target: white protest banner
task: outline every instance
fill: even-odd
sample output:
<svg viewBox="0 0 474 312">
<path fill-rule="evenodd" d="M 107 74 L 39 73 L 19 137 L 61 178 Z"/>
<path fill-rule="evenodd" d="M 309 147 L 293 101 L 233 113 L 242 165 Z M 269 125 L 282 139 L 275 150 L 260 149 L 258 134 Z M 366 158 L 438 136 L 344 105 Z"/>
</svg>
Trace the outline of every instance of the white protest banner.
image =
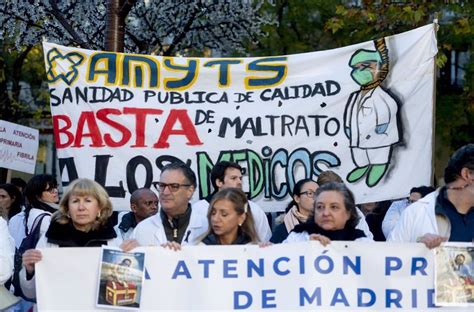
<svg viewBox="0 0 474 312">
<path fill-rule="evenodd" d="M 0 167 L 33 174 L 35 170 L 37 155 L 39 140 L 39 130 L 2 120 L 0 120 Z"/>
<path fill-rule="evenodd" d="M 267 211 L 282 210 L 296 181 L 305 177 L 316 179 L 320 172 L 330 169 L 342 176 L 355 194 L 358 203 L 406 197 L 411 187 L 429 184 L 431 175 L 434 68 L 434 58 L 437 52 L 434 24 L 400 34 L 333 50 L 283 56 L 240 58 L 192 58 L 126 54 L 88 50 L 43 43 L 55 136 L 62 179 L 65 185 L 77 177 L 91 178 L 104 185 L 112 198 L 115 209 L 127 209 L 129 194 L 139 187 L 150 187 L 159 180 L 160 169 L 168 162 L 178 160 L 189 163 L 198 176 L 198 189 L 194 199 L 203 198 L 212 192 L 208 174 L 215 163 L 222 160 L 237 161 L 244 169 L 244 190 Z"/>
<path fill-rule="evenodd" d="M 326 249 L 316 242 L 274 245 L 266 248 L 255 246 L 186 246 L 177 252 L 159 247 L 142 248 L 146 254 L 145 267 L 146 275 L 142 291 L 141 310 L 217 310 L 221 311 L 236 310 L 328 310 L 332 309 L 352 311 L 359 310 L 407 309 L 430 310 L 434 303 L 434 275 L 433 252 L 421 244 L 401 244 L 346 242 L 332 242 Z M 51 248 L 42 250 L 43 258 L 36 266 L 36 282 L 38 307 L 41 311 L 58 310 L 96 310 L 98 270 L 101 248 Z"/>
</svg>

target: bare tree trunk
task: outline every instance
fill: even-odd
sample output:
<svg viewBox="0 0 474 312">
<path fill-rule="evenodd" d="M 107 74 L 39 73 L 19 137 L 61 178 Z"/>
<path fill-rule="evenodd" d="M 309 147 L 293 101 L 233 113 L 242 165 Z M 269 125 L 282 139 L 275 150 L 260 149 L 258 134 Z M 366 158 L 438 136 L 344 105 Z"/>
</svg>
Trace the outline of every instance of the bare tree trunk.
<svg viewBox="0 0 474 312">
<path fill-rule="evenodd" d="M 124 52 L 125 26 L 125 19 L 120 12 L 125 0 L 108 0 L 107 3 L 106 33 L 105 46 L 106 51 L 120 52 Z"/>
<path fill-rule="evenodd" d="M 15 60 L 14 63 L 12 70 L 12 99 L 15 101 L 19 101 L 20 91 L 21 93 L 21 87 L 20 83 L 21 81 L 22 67 L 29 53 L 32 49 L 33 47 L 32 45 L 28 45 L 18 56 Z"/>
<path fill-rule="evenodd" d="M 4 57 L 0 57 L 0 105 L 1 119 L 8 121 L 12 121 L 13 114 L 11 110 L 11 101 L 8 92 L 8 81 L 7 77 L 8 73 L 7 66 L 4 61 Z M 5 46 L 0 47 L 1 54 L 5 54 Z"/>
<path fill-rule="evenodd" d="M 107 7 L 106 32 L 105 47 L 107 51 L 120 52 L 124 52 L 125 30 L 125 21 L 130 11 L 137 1 L 138 0 L 107 0 Z"/>
</svg>

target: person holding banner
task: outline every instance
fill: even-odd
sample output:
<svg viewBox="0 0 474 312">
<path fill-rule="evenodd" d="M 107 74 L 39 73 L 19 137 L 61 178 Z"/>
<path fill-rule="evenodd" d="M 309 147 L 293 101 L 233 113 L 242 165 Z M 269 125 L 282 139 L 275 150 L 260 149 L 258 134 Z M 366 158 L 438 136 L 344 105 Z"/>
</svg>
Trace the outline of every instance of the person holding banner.
<svg viewBox="0 0 474 312">
<path fill-rule="evenodd" d="M 210 173 L 210 179 L 215 191 L 207 197 L 197 202 L 193 203 L 193 209 L 199 209 L 207 213 L 209 208 L 209 204 L 212 200 L 213 196 L 219 191 L 226 188 L 238 188 L 242 189 L 242 167 L 238 164 L 234 162 L 224 161 L 220 161 L 215 164 Z M 251 212 L 254 222 L 255 230 L 261 242 L 267 242 L 270 240 L 272 233 L 266 216 L 262 208 L 256 203 L 249 200 L 249 204 L 251 207 Z"/>
<path fill-rule="evenodd" d="M 333 171 L 329 170 L 328 170 L 321 172 L 318 176 L 317 181 L 316 181 L 319 186 L 321 186 L 331 182 L 342 183 L 344 183 L 344 181 L 338 174 Z M 359 220 L 357 224 L 356 228 L 362 230 L 367 238 L 372 239 L 374 238 L 373 234 L 370 229 L 365 217 L 364 213 L 356 206 L 356 210 L 359 217 Z"/>
<path fill-rule="evenodd" d="M 211 201 L 207 217 L 211 228 L 200 243 L 207 245 L 234 245 L 255 244 L 259 242 L 257 234 L 255 230 L 253 217 L 248 202 L 246 195 L 240 188 L 226 188 L 216 193 Z"/>
<path fill-rule="evenodd" d="M 422 198 L 403 211 L 398 222 L 390 234 L 388 241 L 399 242 L 422 242 L 429 248 L 435 248 L 445 241 L 462 242 L 474 242 L 474 144 L 470 143 L 458 149 L 450 158 L 444 172 L 444 178 L 446 185 Z"/>
<path fill-rule="evenodd" d="M 160 179 L 155 185 L 159 192 L 160 212 L 146 219 L 139 223 L 132 234 L 132 238 L 136 240 L 140 246 L 167 246 L 173 249 L 178 249 L 180 245 L 195 245 L 199 243 L 199 238 L 208 231 L 209 225 L 206 215 L 207 211 L 192 208 L 189 202 L 196 188 L 196 176 L 189 166 L 181 162 L 176 162 L 168 164 L 162 168 Z"/>
<path fill-rule="evenodd" d="M 305 223 L 297 225 L 284 242 L 289 243 L 302 241 L 315 240 L 320 242 L 324 247 L 333 240 L 349 241 L 358 240 L 364 240 L 373 241 L 366 237 L 363 231 L 356 228 L 359 218 L 356 207 L 353 193 L 342 183 L 331 182 L 319 187 L 315 192 L 314 211 L 314 217 Z"/>
<path fill-rule="evenodd" d="M 113 210 L 112 204 L 106 191 L 101 185 L 94 181 L 87 179 L 77 179 L 70 184 L 67 191 L 61 201 L 59 211 L 55 214 L 47 231 L 40 239 L 35 249 L 26 250 L 23 256 L 23 268 L 20 274 L 20 282 L 22 290 L 25 296 L 32 299 L 36 297 L 34 272 L 35 274 L 35 264 L 42 260 L 42 254 L 39 248 L 64 247 L 98 247 L 104 245 L 119 247 L 122 243 L 121 236 L 117 234 L 114 228 L 117 221 L 116 218 L 111 218 Z"/>
<path fill-rule="evenodd" d="M 311 179 L 307 178 L 298 181 L 293 188 L 293 200 L 288 205 L 286 209 L 286 213 L 283 219 L 283 222 L 276 227 L 270 240 L 273 243 L 280 243 L 285 240 L 296 225 L 307 222 L 313 215 L 314 211 L 314 195 L 319 185 Z"/>
</svg>

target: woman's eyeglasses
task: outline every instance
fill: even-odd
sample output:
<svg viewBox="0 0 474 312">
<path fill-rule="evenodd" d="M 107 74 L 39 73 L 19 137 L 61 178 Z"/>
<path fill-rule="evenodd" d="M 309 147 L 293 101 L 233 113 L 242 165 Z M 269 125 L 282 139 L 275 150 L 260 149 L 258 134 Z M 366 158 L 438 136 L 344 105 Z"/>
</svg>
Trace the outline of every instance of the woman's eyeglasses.
<svg viewBox="0 0 474 312">
<path fill-rule="evenodd" d="M 56 186 L 52 187 L 50 187 L 45 190 L 45 191 L 54 194 L 52 193 L 58 192 L 58 187 Z"/>
<path fill-rule="evenodd" d="M 192 184 L 188 184 L 170 183 L 154 182 L 153 184 L 156 189 L 160 192 L 162 192 L 168 187 L 171 192 L 177 192 L 180 188 L 181 187 L 190 187 L 191 185 Z"/>
<path fill-rule="evenodd" d="M 300 195 L 305 195 L 309 198 L 314 198 L 315 192 L 311 191 L 306 191 L 302 192 L 298 195 L 302 196 Z"/>
</svg>

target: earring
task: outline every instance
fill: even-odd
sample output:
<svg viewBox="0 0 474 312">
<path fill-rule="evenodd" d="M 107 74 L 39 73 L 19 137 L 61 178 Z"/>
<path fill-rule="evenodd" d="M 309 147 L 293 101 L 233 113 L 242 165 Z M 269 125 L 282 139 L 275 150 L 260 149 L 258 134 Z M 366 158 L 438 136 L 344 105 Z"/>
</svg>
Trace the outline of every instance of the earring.
<svg viewBox="0 0 474 312">
<path fill-rule="evenodd" d="M 101 215 L 101 214 L 100 210 L 97 215 L 96 219 L 100 219 Z"/>
<path fill-rule="evenodd" d="M 243 224 L 239 223 L 238 226 L 241 227 L 242 225 Z"/>
</svg>

